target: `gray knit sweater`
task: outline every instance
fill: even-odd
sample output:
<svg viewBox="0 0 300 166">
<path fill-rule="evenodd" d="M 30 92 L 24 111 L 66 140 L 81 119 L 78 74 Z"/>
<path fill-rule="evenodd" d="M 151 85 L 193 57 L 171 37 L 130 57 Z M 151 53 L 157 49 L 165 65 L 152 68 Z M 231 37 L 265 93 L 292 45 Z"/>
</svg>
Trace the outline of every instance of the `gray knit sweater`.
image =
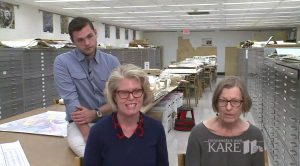
<svg viewBox="0 0 300 166">
<path fill-rule="evenodd" d="M 263 137 L 261 132 L 258 128 L 251 124 L 249 128 L 242 134 L 238 136 L 230 137 L 219 136 L 209 131 L 209 129 L 202 123 L 193 128 L 189 137 L 187 149 L 185 162 L 186 166 L 264 166 L 264 146 Z"/>
</svg>

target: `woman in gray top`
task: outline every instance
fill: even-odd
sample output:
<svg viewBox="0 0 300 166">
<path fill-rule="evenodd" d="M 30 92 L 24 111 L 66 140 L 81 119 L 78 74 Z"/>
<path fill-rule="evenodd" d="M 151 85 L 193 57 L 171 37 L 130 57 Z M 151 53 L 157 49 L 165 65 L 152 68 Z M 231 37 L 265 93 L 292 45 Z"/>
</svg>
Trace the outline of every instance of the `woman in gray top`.
<svg viewBox="0 0 300 166">
<path fill-rule="evenodd" d="M 250 110 L 252 103 L 251 99 L 243 82 L 238 77 L 226 77 L 218 84 L 214 92 L 212 100 L 212 106 L 215 113 L 216 111 L 216 117 L 206 120 L 194 127 L 189 137 L 185 162 L 187 166 L 264 166 L 264 143 L 261 131 L 256 127 L 239 117 Z"/>
</svg>

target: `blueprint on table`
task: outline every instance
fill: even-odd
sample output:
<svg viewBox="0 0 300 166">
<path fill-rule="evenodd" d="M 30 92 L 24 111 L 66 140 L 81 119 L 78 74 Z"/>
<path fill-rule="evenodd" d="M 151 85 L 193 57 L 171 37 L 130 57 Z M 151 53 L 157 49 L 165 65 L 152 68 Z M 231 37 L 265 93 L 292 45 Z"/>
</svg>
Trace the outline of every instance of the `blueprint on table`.
<svg viewBox="0 0 300 166">
<path fill-rule="evenodd" d="M 2 124 L 0 126 L 0 131 L 18 132 L 27 133 L 46 135 L 67 137 L 67 126 L 68 122 L 65 120 L 65 116 L 66 116 L 65 112 L 51 111 L 47 111 L 47 112 L 20 119 Z"/>
</svg>

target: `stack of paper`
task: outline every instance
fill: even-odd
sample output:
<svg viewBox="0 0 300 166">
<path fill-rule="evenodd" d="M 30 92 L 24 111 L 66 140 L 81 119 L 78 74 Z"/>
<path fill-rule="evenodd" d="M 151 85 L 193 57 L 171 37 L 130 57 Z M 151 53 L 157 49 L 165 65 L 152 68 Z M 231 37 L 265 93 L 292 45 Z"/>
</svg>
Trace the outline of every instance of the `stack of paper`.
<svg viewBox="0 0 300 166">
<path fill-rule="evenodd" d="M 21 146 L 19 141 L 15 141 L 17 142 L 0 144 L 0 166 L 30 166 L 30 165 Z"/>
</svg>

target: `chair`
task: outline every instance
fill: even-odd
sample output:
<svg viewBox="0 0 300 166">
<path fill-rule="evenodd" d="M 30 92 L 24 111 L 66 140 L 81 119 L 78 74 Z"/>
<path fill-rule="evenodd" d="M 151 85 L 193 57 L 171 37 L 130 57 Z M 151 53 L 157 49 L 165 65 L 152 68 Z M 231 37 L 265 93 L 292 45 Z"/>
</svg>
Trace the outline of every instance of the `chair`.
<svg viewBox="0 0 300 166">
<path fill-rule="evenodd" d="M 203 79 L 203 84 L 205 89 L 206 87 L 210 86 L 210 91 L 212 91 L 211 82 L 212 84 L 212 72 L 210 67 L 206 67 L 204 68 Z"/>
<path fill-rule="evenodd" d="M 189 81 L 187 80 L 180 80 L 180 82 L 177 88 L 175 88 L 179 91 L 182 91 L 186 100 L 187 104 L 187 105 L 189 108 L 191 104 L 190 103 L 190 96 L 189 85 Z"/>
<path fill-rule="evenodd" d="M 269 166 L 269 162 L 268 153 L 266 149 L 264 152 L 264 158 L 265 162 L 264 166 Z"/>
<path fill-rule="evenodd" d="M 189 80 L 189 84 L 188 87 L 190 92 L 192 90 L 194 92 L 195 104 L 197 107 L 198 101 L 200 98 L 199 90 L 200 92 L 201 90 L 199 89 L 201 89 L 199 85 L 201 85 L 197 82 L 199 82 L 198 75 L 192 74 L 194 75 L 189 75 L 187 78 L 188 82 Z"/>
<path fill-rule="evenodd" d="M 185 76 L 185 79 L 180 81 L 180 83 L 178 87 L 177 86 L 177 90 L 182 91 L 184 92 L 184 96 L 187 102 L 187 106 L 190 107 L 191 105 L 190 101 L 191 95 L 191 91 L 193 91 L 194 92 L 195 104 L 197 107 L 198 101 L 200 98 L 201 87 L 200 87 L 198 75 L 187 75 L 189 76 Z"/>
<path fill-rule="evenodd" d="M 218 67 L 215 66 L 211 67 L 212 79 L 213 82 L 216 82 L 217 78 L 217 68 Z"/>
<path fill-rule="evenodd" d="M 181 153 L 177 155 L 178 157 L 178 166 L 185 166 L 185 153 Z"/>
<path fill-rule="evenodd" d="M 77 166 L 84 166 L 84 159 L 85 158 L 76 156 L 74 159 L 74 165 Z"/>
</svg>

